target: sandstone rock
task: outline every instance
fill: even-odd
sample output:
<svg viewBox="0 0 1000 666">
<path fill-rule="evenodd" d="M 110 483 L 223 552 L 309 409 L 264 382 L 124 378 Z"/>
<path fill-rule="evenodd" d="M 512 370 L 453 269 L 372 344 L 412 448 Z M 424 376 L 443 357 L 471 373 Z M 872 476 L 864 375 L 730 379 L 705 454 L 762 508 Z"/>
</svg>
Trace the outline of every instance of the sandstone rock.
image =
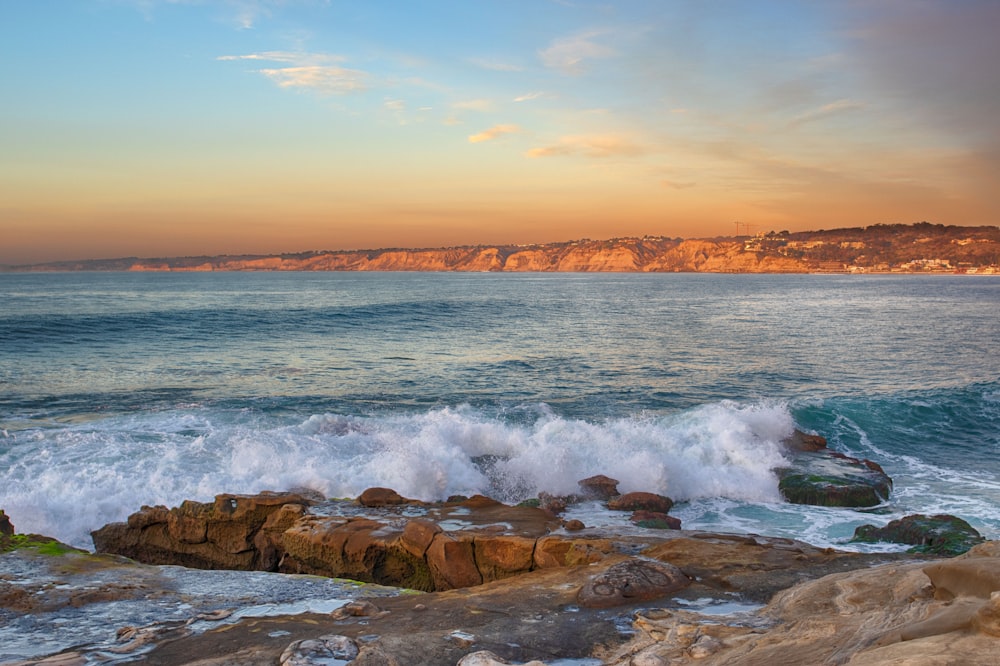
<svg viewBox="0 0 1000 666">
<path fill-rule="evenodd" d="M 923 570 L 934 586 L 936 598 L 947 600 L 962 596 L 967 596 L 990 599 L 994 592 L 1000 591 L 1000 558 L 975 558 L 947 560 L 928 565 Z"/>
<path fill-rule="evenodd" d="M 681 520 L 673 516 L 663 513 L 652 511 L 641 510 L 633 512 L 630 521 L 638 526 L 650 529 L 666 529 L 681 530 Z"/>
<path fill-rule="evenodd" d="M 441 527 L 436 524 L 426 520 L 416 519 L 412 519 L 406 523 L 400 539 L 400 543 L 405 550 L 414 556 L 419 558 L 423 558 L 435 535 L 443 531 Z"/>
<path fill-rule="evenodd" d="M 595 475 L 579 481 L 578 483 L 583 497 L 589 499 L 607 500 L 620 494 L 617 488 L 619 481 L 603 475 Z"/>
<path fill-rule="evenodd" d="M 581 521 L 577 519 L 571 519 L 563 522 L 563 527 L 568 531 L 579 531 L 585 529 L 585 524 Z"/>
<path fill-rule="evenodd" d="M 361 648 L 357 656 L 354 660 L 350 662 L 350 666 L 400 666 L 399 661 L 393 656 L 386 653 L 380 646 L 368 645 Z"/>
<path fill-rule="evenodd" d="M 603 573 L 595 577 L 579 590 L 578 599 L 581 605 L 591 608 L 604 608 L 642 601 L 657 599 L 687 587 L 691 581 L 676 567 L 666 563 L 635 558 L 631 558 L 612 566 Z"/>
<path fill-rule="evenodd" d="M 308 501 L 295 494 L 263 492 L 256 495 L 217 495 L 213 503 L 185 502 L 174 510 L 163 507 L 144 507 L 124 523 L 113 523 L 91 533 L 97 551 L 118 554 L 150 564 L 177 564 L 196 568 L 254 570 L 275 568 L 277 560 L 275 553 L 261 553 L 254 544 L 255 537 L 273 514 L 292 504 L 307 505 Z"/>
<path fill-rule="evenodd" d="M 552 515 L 558 515 L 565 511 L 569 503 L 568 498 L 554 496 L 544 492 L 541 492 L 538 497 L 539 502 L 538 507 L 542 510 Z"/>
<path fill-rule="evenodd" d="M 573 566 L 598 562 L 614 552 L 614 545 L 609 539 L 563 538 L 551 536 L 538 539 L 535 547 L 534 556 L 535 567 L 542 568 Z"/>
<path fill-rule="evenodd" d="M 857 528 L 851 541 L 864 543 L 887 542 L 913 545 L 912 552 L 930 553 L 947 556 L 959 555 L 985 540 L 980 534 L 965 521 L 957 517 L 945 514 L 931 515 L 915 514 L 889 522 L 883 529 L 872 525 L 862 525 Z"/>
<path fill-rule="evenodd" d="M 673 505 L 673 501 L 669 498 L 661 495 L 645 492 L 632 492 L 610 499 L 607 504 L 609 509 L 616 510 L 629 511 L 646 510 L 665 514 L 669 512 Z"/>
<path fill-rule="evenodd" d="M 791 436 L 782 441 L 782 444 L 792 451 L 805 452 L 813 452 L 823 450 L 827 448 L 827 439 L 819 435 L 808 434 L 796 429 Z"/>
<path fill-rule="evenodd" d="M 483 583 L 483 577 L 476 564 L 472 537 L 468 535 L 451 536 L 445 533 L 438 533 L 426 551 L 426 560 L 435 590 L 444 590 L 474 586 Z"/>
<path fill-rule="evenodd" d="M 498 580 L 531 571 L 536 540 L 526 537 L 497 535 L 499 536 L 482 537 L 477 536 L 474 541 L 474 552 L 476 564 L 483 581 Z"/>
<path fill-rule="evenodd" d="M 353 640 L 345 636 L 332 634 L 322 636 L 318 638 L 297 641 L 289 645 L 279 658 L 280 666 L 316 666 L 331 663 L 331 660 L 350 661 L 357 657 L 359 652 L 357 646 Z"/>
<path fill-rule="evenodd" d="M 378 507 L 399 505 L 407 503 L 408 500 L 399 495 L 396 491 L 388 488 L 375 487 L 369 488 L 362 492 L 357 501 L 363 506 L 368 507 Z"/>
</svg>

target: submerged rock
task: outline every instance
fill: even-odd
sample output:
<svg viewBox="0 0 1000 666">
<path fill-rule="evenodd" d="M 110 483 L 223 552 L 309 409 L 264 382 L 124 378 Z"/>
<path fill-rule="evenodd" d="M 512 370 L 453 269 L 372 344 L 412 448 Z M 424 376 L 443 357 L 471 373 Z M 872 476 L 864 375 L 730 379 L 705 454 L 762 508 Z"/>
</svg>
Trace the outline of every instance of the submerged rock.
<svg viewBox="0 0 1000 666">
<path fill-rule="evenodd" d="M 930 515 L 915 514 L 889 522 L 885 527 L 879 528 L 873 525 L 864 525 L 857 527 L 851 542 L 869 543 L 886 542 L 913 545 L 911 552 L 929 553 L 947 556 L 959 555 L 985 540 L 976 530 L 963 519 L 947 514 Z"/>
</svg>

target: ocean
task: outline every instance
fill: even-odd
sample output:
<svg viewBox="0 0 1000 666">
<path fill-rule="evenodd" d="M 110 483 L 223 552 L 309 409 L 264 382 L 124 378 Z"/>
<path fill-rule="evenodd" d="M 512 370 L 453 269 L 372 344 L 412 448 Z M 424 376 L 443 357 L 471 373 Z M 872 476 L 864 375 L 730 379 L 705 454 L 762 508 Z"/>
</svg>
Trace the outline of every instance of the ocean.
<svg viewBox="0 0 1000 666">
<path fill-rule="evenodd" d="M 598 473 L 617 478 L 620 491 L 644 490 L 669 495 L 685 528 L 781 536 L 848 550 L 894 550 L 902 546 L 848 544 L 855 527 L 915 513 L 953 513 L 993 540 L 1000 536 L 1000 280 L 989 276 L 659 274 L 318 273 L 0 273 L 0 504 L 20 532 L 45 534 L 89 550 L 90 531 L 149 505 L 211 500 L 214 495 L 309 487 L 331 497 L 354 497 L 370 486 L 385 486 L 422 501 L 480 492 L 511 503 L 545 492 L 573 493 L 578 480 Z M 774 469 L 785 462 L 779 442 L 796 428 L 824 435 L 833 450 L 878 461 L 895 482 L 888 502 L 868 510 L 797 506 L 781 501 Z M 614 524 L 624 516 L 589 503 L 570 512 L 588 524 Z"/>
</svg>

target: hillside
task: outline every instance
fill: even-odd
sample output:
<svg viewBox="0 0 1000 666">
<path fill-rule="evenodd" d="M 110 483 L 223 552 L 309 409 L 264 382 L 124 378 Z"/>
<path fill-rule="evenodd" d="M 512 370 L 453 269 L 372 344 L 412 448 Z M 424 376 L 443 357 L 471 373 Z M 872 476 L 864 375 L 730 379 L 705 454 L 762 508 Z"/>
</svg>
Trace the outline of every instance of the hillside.
<svg viewBox="0 0 1000 666">
<path fill-rule="evenodd" d="M 322 251 L 291 254 L 89 260 L 3 267 L 6 271 L 395 271 L 692 272 L 799 273 L 811 272 L 945 272 L 1000 273 L 1000 226 L 967 227 L 936 225 L 924 222 L 911 225 L 884 225 L 803 232 L 771 231 L 747 237 L 684 240 L 662 237 L 622 238 L 596 241 L 587 239 L 549 244 L 480 246 L 422 249 L 390 249 L 347 251 Z"/>
</svg>

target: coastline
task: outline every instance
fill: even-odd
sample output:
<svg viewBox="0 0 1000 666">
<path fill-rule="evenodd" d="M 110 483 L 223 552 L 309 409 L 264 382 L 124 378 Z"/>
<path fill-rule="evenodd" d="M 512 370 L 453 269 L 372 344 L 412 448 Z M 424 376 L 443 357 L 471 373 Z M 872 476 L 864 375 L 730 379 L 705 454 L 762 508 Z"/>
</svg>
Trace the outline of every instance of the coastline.
<svg viewBox="0 0 1000 666">
<path fill-rule="evenodd" d="M 91 271 L 180 272 L 246 271 L 251 272 L 314 271 L 523 272 L 722 273 L 796 273 L 933 274 L 1000 274 L 1000 227 L 947 227 L 922 223 L 915 225 L 877 225 L 865 228 L 810 232 L 769 232 L 750 237 L 703 239 L 686 239 L 652 236 L 515 245 L 482 245 L 417 249 L 395 248 L 360 250 L 312 251 L 290 254 L 230 255 L 61 261 L 0 267 L 0 272 Z"/>
<path fill-rule="evenodd" d="M 440 564 L 434 575 L 444 588 L 426 592 L 310 575 L 182 567 L 66 548 L 40 537 L 23 538 L 21 547 L 0 555 L 5 570 L 19 576 L 15 584 L 0 578 L 0 615 L 20 638 L 0 654 L 8 666 L 80 666 L 93 663 L 143 663 L 173 666 L 370 664 L 451 666 L 534 664 L 639 666 L 649 664 L 814 663 L 884 663 L 898 658 L 914 664 L 937 664 L 942 654 L 966 664 L 991 664 L 1000 620 L 1000 576 L 1000 542 L 984 542 L 951 560 L 924 554 L 843 552 L 788 539 L 671 529 L 602 530 L 574 527 L 539 508 L 506 506 L 479 496 L 436 506 L 414 504 L 386 489 L 373 489 L 354 501 L 341 501 L 339 512 L 305 492 L 218 497 L 214 508 L 273 532 L 293 516 L 298 522 L 284 533 L 314 547 L 297 548 L 296 567 L 321 560 L 399 567 L 405 553 L 423 552 Z M 228 551 L 240 550 L 230 522 L 187 502 L 162 516 L 178 550 L 200 549 L 199 519 Z M 159 507 L 147 507 L 129 518 L 129 527 L 142 530 L 154 525 Z M 493 579 L 463 580 L 469 561 L 496 568 Z M 395 559 L 380 559 L 371 548 L 377 543 L 395 544 Z M 540 529 L 546 536 L 526 552 L 526 536 Z M 540 565 L 518 572 L 523 552 Z M 156 536 L 147 542 L 163 556 L 167 542 Z M 253 538 L 263 548 L 268 539 Z"/>
</svg>

